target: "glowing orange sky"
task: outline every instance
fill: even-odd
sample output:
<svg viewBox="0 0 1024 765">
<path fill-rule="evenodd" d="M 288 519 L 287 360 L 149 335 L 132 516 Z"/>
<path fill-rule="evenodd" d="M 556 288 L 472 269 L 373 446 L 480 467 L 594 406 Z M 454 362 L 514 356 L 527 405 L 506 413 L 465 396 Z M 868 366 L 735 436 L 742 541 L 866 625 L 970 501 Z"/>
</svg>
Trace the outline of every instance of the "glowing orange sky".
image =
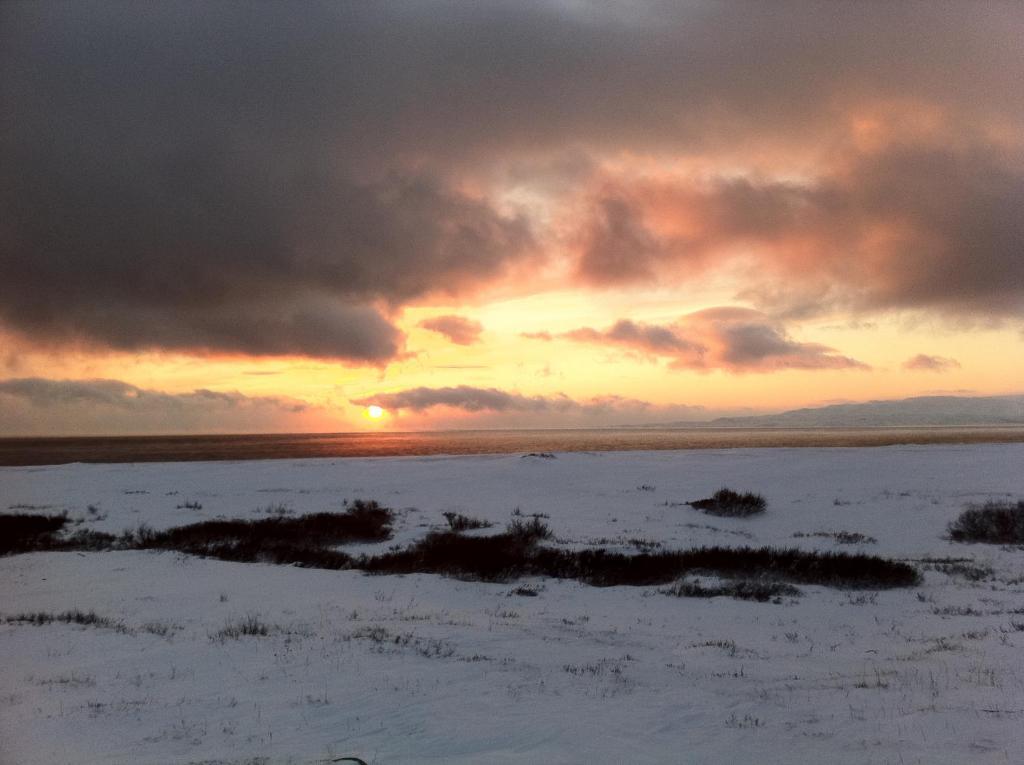
<svg viewBox="0 0 1024 765">
<path fill-rule="evenodd" d="M 113 12 L 102 4 L 62 8 L 41 37 L 38 4 L 0 10 L 0 110 L 21 116 L 0 142 L 0 263 L 6 276 L 0 289 L 0 433 L 345 430 L 602 425 L 686 421 L 831 403 L 943 393 L 978 395 L 1022 392 L 1024 323 L 1024 103 L 1019 99 L 1021 6 L 870 6 L 860 4 L 748 6 L 749 19 L 717 3 L 654 9 L 608 4 L 583 17 L 572 3 L 428 6 L 396 4 L 386 16 L 371 8 L 311 8 L 282 24 L 278 8 L 261 8 L 241 26 L 232 7 L 205 6 L 199 37 L 194 6 L 172 3 Z M 97 52 L 92 36 L 116 27 L 155 52 L 145 62 L 119 37 Z"/>
</svg>

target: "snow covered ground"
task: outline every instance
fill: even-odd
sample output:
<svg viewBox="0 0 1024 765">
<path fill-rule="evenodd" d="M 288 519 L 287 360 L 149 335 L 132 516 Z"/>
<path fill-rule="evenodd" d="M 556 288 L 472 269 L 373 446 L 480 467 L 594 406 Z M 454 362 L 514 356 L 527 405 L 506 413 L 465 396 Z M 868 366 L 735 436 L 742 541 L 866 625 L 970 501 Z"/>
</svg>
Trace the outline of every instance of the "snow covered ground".
<svg viewBox="0 0 1024 765">
<path fill-rule="evenodd" d="M 86 528 L 116 532 L 143 524 L 162 529 L 215 517 L 256 518 L 274 512 L 340 511 L 343 499 L 374 499 L 397 510 L 396 537 L 368 551 L 417 540 L 451 510 L 504 525 L 515 512 L 545 514 L 559 545 L 635 550 L 652 542 L 670 550 L 702 545 L 778 545 L 865 552 L 903 559 L 970 558 L 969 566 L 919 562 L 925 582 L 918 588 L 870 592 L 802 586 L 803 596 L 776 603 L 670 597 L 655 587 L 594 588 L 572 581 L 531 580 L 535 597 L 516 593 L 520 585 L 456 581 L 432 575 L 384 576 L 199 559 L 168 552 L 37 553 L 0 558 L 0 613 L 93 611 L 118 625 L 0 623 L 0 762 L 9 765 L 68 763 L 313 763 L 353 754 L 371 763 L 999 763 L 1024 762 L 1024 551 L 993 546 L 953 544 L 944 538 L 945 527 L 969 501 L 1024 496 L 1024 444 L 559 454 L 556 458 L 498 456 L 56 466 L 0 469 L 0 512 L 67 512 Z M 715 518 L 682 505 L 724 486 L 763 493 L 770 503 L 764 516 L 746 519 Z M 251 616 L 267 627 L 266 636 L 223 636 L 220 631 Z M 855 532 L 877 540 L 850 545 L 814 533 Z"/>
</svg>

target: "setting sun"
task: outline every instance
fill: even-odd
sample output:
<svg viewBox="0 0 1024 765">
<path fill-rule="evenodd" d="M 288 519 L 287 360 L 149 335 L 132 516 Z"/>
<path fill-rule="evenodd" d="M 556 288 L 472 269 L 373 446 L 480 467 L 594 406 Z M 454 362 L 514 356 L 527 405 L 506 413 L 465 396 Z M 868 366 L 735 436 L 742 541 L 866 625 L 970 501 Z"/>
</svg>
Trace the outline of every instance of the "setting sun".
<svg viewBox="0 0 1024 765">
<path fill-rule="evenodd" d="M 382 418 L 384 414 L 384 410 L 380 406 L 372 405 L 367 407 L 366 414 L 370 419 L 376 420 Z"/>
</svg>

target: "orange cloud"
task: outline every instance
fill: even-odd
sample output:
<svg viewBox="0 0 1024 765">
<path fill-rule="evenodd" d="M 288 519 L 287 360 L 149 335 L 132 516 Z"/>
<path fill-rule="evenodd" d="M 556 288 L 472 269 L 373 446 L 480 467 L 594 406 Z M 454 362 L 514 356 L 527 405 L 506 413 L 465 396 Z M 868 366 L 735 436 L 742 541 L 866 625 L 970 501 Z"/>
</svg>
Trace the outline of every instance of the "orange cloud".
<svg viewBox="0 0 1024 765">
<path fill-rule="evenodd" d="M 1019 318 L 1024 302 L 1024 228 L 1017 208 L 1024 195 L 1024 163 L 1010 161 L 1002 148 L 979 141 L 949 145 L 921 140 L 909 144 L 896 139 L 868 152 L 847 145 L 811 176 L 799 179 L 727 175 L 709 178 L 663 174 L 595 179 L 574 238 L 577 278 L 581 283 L 606 288 L 690 281 L 709 274 L 730 274 L 740 296 L 775 313 L 798 317 L 842 308 L 860 310 L 920 309 L 959 319 Z"/>
<path fill-rule="evenodd" d="M 909 359 L 902 365 L 904 369 L 914 371 L 923 371 L 942 372 L 962 367 L 956 359 L 938 356 L 923 354 L 918 354 Z"/>
<path fill-rule="evenodd" d="M 453 343 L 459 345 L 471 345 L 478 342 L 483 329 L 482 323 L 455 315 L 445 315 L 430 318 L 419 322 L 418 326 L 445 336 Z"/>
<path fill-rule="evenodd" d="M 620 320 L 606 330 L 583 328 L 564 333 L 559 336 L 574 341 L 617 346 L 648 356 L 668 359 L 670 368 L 703 370 L 720 369 L 736 373 L 777 371 L 787 369 L 819 370 L 824 369 L 869 369 L 868 365 L 855 359 L 838 354 L 833 348 L 820 344 L 799 342 L 792 339 L 782 324 L 755 310 L 738 307 L 718 307 L 695 312 L 682 317 L 676 324 L 666 326 L 637 323 L 627 319 Z"/>
</svg>

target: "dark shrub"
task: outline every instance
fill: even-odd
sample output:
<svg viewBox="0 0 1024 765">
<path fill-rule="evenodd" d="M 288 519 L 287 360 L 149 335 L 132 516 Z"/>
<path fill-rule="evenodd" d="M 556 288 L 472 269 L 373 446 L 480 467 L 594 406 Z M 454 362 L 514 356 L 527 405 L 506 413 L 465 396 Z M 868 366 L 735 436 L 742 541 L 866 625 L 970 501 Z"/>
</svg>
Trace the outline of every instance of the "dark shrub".
<svg viewBox="0 0 1024 765">
<path fill-rule="evenodd" d="M 55 550 L 96 551 L 108 550 L 115 546 L 117 538 L 112 534 L 90 530 L 80 530 L 66 537 L 55 538 L 47 549 Z"/>
<path fill-rule="evenodd" d="M 359 560 L 354 566 L 370 573 L 434 573 L 488 581 L 503 581 L 521 576 L 535 541 L 534 537 L 510 532 L 484 537 L 467 537 L 454 532 L 433 532 L 404 550 Z"/>
<path fill-rule="evenodd" d="M 948 529 L 950 538 L 955 541 L 966 542 L 980 542 L 1000 544 L 1024 544 L 1024 500 L 1019 500 L 1015 503 L 1006 501 L 990 501 L 981 506 L 973 505 L 964 510 L 958 518 L 949 525 Z"/>
<path fill-rule="evenodd" d="M 708 587 L 698 582 L 690 581 L 680 582 L 662 591 L 665 594 L 681 597 L 697 597 L 708 598 L 722 596 L 728 596 L 738 599 L 765 602 L 785 596 L 795 597 L 800 595 L 800 591 L 791 585 L 776 581 L 756 579 L 738 579 L 738 580 Z"/>
<path fill-rule="evenodd" d="M 67 525 L 67 516 L 17 515 L 0 515 L 0 554 L 47 551 L 86 550 L 92 551 L 105 550 L 114 547 L 117 538 L 110 534 L 88 530 L 80 530 L 68 535 L 58 533 Z"/>
<path fill-rule="evenodd" d="M 817 537 L 833 539 L 838 544 L 877 544 L 877 539 L 871 536 L 865 535 L 858 532 L 838 531 L 840 532 L 813 532 L 807 533 L 801 532 L 797 532 L 792 535 L 794 538 Z"/>
<path fill-rule="evenodd" d="M 4 554 L 44 549 L 48 549 L 53 543 L 57 533 L 64 527 L 68 520 L 66 516 L 50 516 L 34 514 L 0 514 L 0 554 Z"/>
<path fill-rule="evenodd" d="M 937 562 L 925 565 L 925 568 L 939 571 L 951 577 L 958 577 L 977 582 L 991 578 L 994 573 L 993 567 L 968 561 L 951 561 L 949 562 Z"/>
<path fill-rule="evenodd" d="M 292 518 L 276 517 L 258 520 L 207 521 L 158 532 L 143 526 L 118 538 L 87 531 L 53 543 L 49 549 L 167 549 L 232 561 L 263 562 L 332 569 L 353 568 L 377 574 L 434 573 L 475 580 L 502 581 L 530 576 L 572 579 L 596 586 L 669 584 L 685 574 L 705 572 L 736 579 L 754 578 L 842 587 L 884 588 L 913 585 L 920 580 L 916 569 L 905 563 L 862 554 L 807 552 L 794 549 L 709 547 L 682 551 L 649 552 L 633 555 L 597 550 L 563 550 L 537 544 L 552 535 L 550 528 L 538 517 L 515 517 L 504 533 L 483 537 L 465 536 L 454 531 L 434 532 L 406 548 L 357 559 L 330 546 L 353 541 L 380 541 L 390 537 L 392 512 L 374 502 L 355 502 L 342 514 L 323 513 Z M 730 587 L 728 595 L 757 598 L 766 591 L 738 583 Z"/>
<path fill-rule="evenodd" d="M 805 552 L 796 549 L 705 547 L 691 550 L 629 556 L 600 550 L 586 550 L 576 553 L 538 548 L 537 555 L 538 574 L 564 578 L 575 578 L 595 586 L 628 585 L 652 585 L 668 583 L 686 573 L 705 571 L 723 576 L 756 577 L 765 576 L 786 581 L 840 587 L 886 588 L 913 585 L 919 580 L 915 568 L 906 564 L 873 556 L 838 553 Z"/>
<path fill-rule="evenodd" d="M 469 517 L 455 512 L 450 511 L 442 513 L 452 531 L 463 531 L 491 527 L 493 524 L 487 521 Z"/>
<path fill-rule="evenodd" d="M 506 533 L 511 536 L 520 538 L 526 540 L 539 540 L 548 539 L 553 536 L 551 531 L 547 524 L 542 521 L 539 516 L 532 516 L 529 521 L 525 521 L 520 518 L 516 518 L 508 524 Z"/>
<path fill-rule="evenodd" d="M 920 580 L 917 571 L 910 565 L 873 556 L 838 553 L 805 552 L 796 549 L 711 547 L 682 551 L 629 555 L 603 550 L 561 550 L 537 545 L 538 537 L 512 531 L 485 537 L 466 537 L 453 532 L 435 532 L 405 549 L 353 561 L 352 567 L 378 574 L 403 573 L 434 573 L 487 581 L 505 581 L 527 576 L 541 576 L 577 580 L 595 586 L 633 585 L 646 586 L 670 583 L 686 573 L 708 572 L 727 577 L 761 577 L 774 580 L 840 587 L 884 588 L 914 585 Z"/>
<path fill-rule="evenodd" d="M 158 532 L 140 529 L 136 536 L 136 547 L 169 549 L 226 560 L 286 564 L 335 569 L 349 567 L 351 556 L 328 548 L 334 545 L 352 542 L 374 542 L 390 539 L 392 511 L 372 501 L 358 500 L 347 506 L 345 513 L 320 513 L 296 517 L 274 517 L 252 521 L 242 520 L 207 521 Z"/>
<path fill-rule="evenodd" d="M 40 626 L 53 623 L 77 624 L 85 626 L 92 626 L 124 630 L 124 626 L 107 617 L 100 616 L 94 612 L 84 612 L 77 609 L 60 613 L 38 612 L 23 613 L 7 617 L 6 622 Z"/>
<path fill-rule="evenodd" d="M 713 515 L 731 517 L 746 517 L 762 513 L 766 508 L 766 501 L 763 496 L 751 492 L 739 493 L 727 488 L 722 488 L 713 494 L 710 498 L 688 502 L 692 507 Z"/>
<path fill-rule="evenodd" d="M 516 595 L 526 597 L 534 597 L 538 596 L 540 592 L 540 588 L 534 586 L 522 585 L 515 588 L 508 593 L 509 596 Z"/>
</svg>

